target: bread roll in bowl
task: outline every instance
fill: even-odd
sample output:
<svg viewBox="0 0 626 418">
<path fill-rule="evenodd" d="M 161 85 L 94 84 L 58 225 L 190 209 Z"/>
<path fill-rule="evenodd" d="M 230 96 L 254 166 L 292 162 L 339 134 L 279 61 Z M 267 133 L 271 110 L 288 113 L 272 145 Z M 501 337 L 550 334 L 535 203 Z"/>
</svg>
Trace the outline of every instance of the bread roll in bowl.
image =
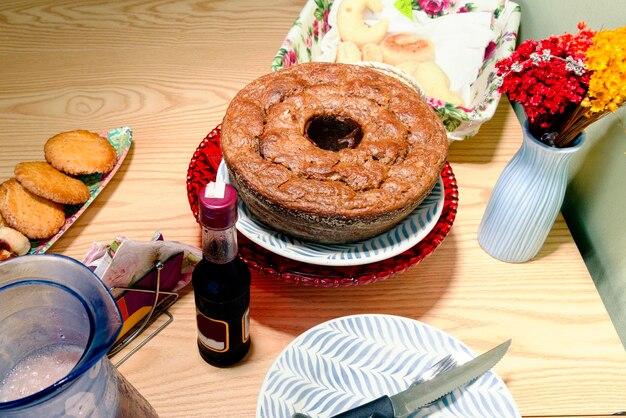
<svg viewBox="0 0 626 418">
<path fill-rule="evenodd" d="M 383 55 L 384 62 L 391 65 L 395 65 L 409 61 L 415 61 L 420 62 L 433 61 L 435 58 L 435 46 L 430 40 L 407 33 L 401 33 L 388 36 L 379 44 Z"/>
</svg>

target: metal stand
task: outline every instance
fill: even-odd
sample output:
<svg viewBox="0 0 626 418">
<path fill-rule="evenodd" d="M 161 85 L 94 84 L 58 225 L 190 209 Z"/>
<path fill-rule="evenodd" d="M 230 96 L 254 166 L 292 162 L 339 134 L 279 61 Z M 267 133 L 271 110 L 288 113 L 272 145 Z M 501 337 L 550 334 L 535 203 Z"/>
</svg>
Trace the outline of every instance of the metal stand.
<svg viewBox="0 0 626 418">
<path fill-rule="evenodd" d="M 155 266 L 157 273 L 156 286 L 155 290 L 120 287 L 115 287 L 110 290 L 122 290 L 132 292 L 136 292 L 151 293 L 155 294 L 154 302 L 150 311 L 145 317 L 142 322 L 135 325 L 123 339 L 115 343 L 107 355 L 110 359 L 136 339 L 140 334 L 162 314 L 165 314 L 168 318 L 165 322 L 147 336 L 135 347 L 114 364 L 115 368 L 123 363 L 153 338 L 173 321 L 173 315 L 166 310 L 180 297 L 177 293 L 164 291 L 160 290 L 160 281 L 161 271 L 164 265 L 161 261 L 156 261 Z M 167 296 L 159 303 L 159 298 L 162 294 Z"/>
</svg>

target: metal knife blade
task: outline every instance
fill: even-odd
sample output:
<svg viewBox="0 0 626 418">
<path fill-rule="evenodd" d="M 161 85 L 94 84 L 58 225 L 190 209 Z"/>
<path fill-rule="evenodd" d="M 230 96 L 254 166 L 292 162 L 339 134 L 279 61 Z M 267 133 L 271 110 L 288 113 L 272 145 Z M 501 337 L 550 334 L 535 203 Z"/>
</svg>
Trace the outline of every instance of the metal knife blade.
<svg viewBox="0 0 626 418">
<path fill-rule="evenodd" d="M 446 395 L 455 389 L 466 384 L 490 370 L 504 355 L 511 344 L 511 339 L 461 365 L 440 374 L 431 380 L 416 385 L 412 385 L 407 389 L 397 394 L 390 396 L 383 396 L 365 404 L 335 416 L 335 418 L 355 418 L 359 417 L 400 418 L 408 415 L 423 406 Z"/>
<path fill-rule="evenodd" d="M 511 340 L 509 340 L 482 354 L 468 362 L 441 374 L 431 380 L 418 385 L 413 386 L 404 391 L 390 397 L 394 408 L 394 413 L 395 417 L 401 417 L 409 414 L 416 409 L 444 396 L 456 388 L 461 386 L 482 375 L 492 368 L 504 355 L 510 346 Z"/>
</svg>

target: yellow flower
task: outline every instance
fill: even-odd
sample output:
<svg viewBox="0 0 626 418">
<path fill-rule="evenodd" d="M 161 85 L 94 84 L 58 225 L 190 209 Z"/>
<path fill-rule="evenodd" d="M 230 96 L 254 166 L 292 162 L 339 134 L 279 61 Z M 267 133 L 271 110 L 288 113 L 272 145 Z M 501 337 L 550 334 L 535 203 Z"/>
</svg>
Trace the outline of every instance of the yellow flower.
<svg viewBox="0 0 626 418">
<path fill-rule="evenodd" d="M 591 72 L 587 96 L 580 105 L 589 108 L 590 113 L 597 113 L 609 111 L 615 112 L 624 102 L 626 98 L 626 26 L 613 30 L 605 30 L 596 33 L 593 38 L 593 44 L 587 49 L 585 66 Z"/>
</svg>

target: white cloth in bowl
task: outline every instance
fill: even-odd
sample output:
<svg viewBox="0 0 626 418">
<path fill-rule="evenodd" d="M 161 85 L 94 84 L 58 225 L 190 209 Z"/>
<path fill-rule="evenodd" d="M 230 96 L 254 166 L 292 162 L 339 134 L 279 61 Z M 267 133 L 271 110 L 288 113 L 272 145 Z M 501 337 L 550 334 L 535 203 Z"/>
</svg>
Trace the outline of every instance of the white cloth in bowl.
<svg viewBox="0 0 626 418">
<path fill-rule="evenodd" d="M 394 7 L 394 0 L 382 0 L 384 10 L 375 14 L 367 9 L 364 14 L 365 23 L 372 25 L 381 19 L 387 18 L 389 22 L 388 34 L 405 33 L 410 33 L 429 39 L 435 46 L 435 61 L 446 74 L 450 81 L 450 89 L 460 94 L 466 106 L 470 101 L 470 86 L 476 79 L 481 66 L 484 60 L 485 50 L 490 41 L 494 40 L 495 35 L 491 27 L 493 12 L 487 10 L 462 13 L 453 13 L 434 18 L 429 17 L 425 12 L 413 10 L 413 20 L 409 19 Z M 320 45 L 321 54 L 316 61 L 335 62 L 338 45 L 341 41 L 337 27 L 337 11 L 342 0 L 336 0 L 331 8 L 328 19 L 331 29 L 322 39 Z M 493 0 L 493 9 L 499 5 L 501 1 Z"/>
</svg>

